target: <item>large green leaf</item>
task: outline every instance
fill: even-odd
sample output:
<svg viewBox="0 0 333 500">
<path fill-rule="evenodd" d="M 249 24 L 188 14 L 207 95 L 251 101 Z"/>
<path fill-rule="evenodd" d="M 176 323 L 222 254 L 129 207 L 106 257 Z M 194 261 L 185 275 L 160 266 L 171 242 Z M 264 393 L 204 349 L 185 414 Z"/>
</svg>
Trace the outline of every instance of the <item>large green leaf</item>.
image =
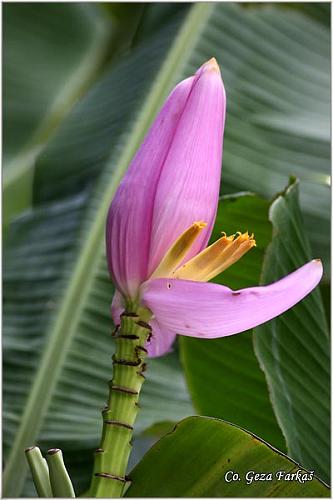
<svg viewBox="0 0 333 500">
<path fill-rule="evenodd" d="M 282 186 L 286 173 L 296 172 L 307 181 L 302 203 L 307 206 L 308 220 L 322 253 L 326 243 L 322 222 L 327 216 L 325 187 L 329 149 L 323 121 L 327 114 L 326 99 L 329 79 L 328 34 L 322 26 L 297 13 L 282 12 L 276 7 L 246 11 L 236 4 L 200 4 L 176 7 L 163 23 L 157 23 L 122 57 L 78 103 L 42 153 L 38 155 L 34 183 L 34 209 L 13 226 L 7 251 L 5 303 L 6 321 L 5 343 L 6 350 L 5 409 L 11 422 L 7 438 L 7 466 L 5 474 L 5 492 L 15 496 L 20 493 L 24 477 L 23 447 L 37 440 L 57 412 L 60 419 L 70 419 L 65 407 L 54 402 L 66 399 L 67 391 L 83 418 L 87 401 L 96 392 L 97 377 L 92 377 L 88 389 L 86 356 L 94 339 L 110 328 L 106 306 L 110 301 L 110 289 L 105 290 L 103 243 L 104 222 L 107 207 L 122 175 L 161 103 L 176 81 L 214 54 L 221 62 L 229 100 L 229 116 L 226 130 L 224 173 L 230 189 L 239 186 L 271 193 Z M 82 376 L 86 382 L 87 398 L 82 402 L 75 397 Z M 296 125 L 281 131 L 281 115 L 288 116 L 286 123 Z M 304 118 L 312 127 L 298 129 Z M 77 352 L 80 339 L 86 347 Z M 108 339 L 105 334 L 103 344 L 106 352 Z M 319 138 L 317 130 L 325 131 Z M 43 32 L 39 39 L 43 46 Z M 17 478 L 17 470 L 23 471 Z"/>
<path fill-rule="evenodd" d="M 330 378 L 329 343 L 327 326 L 319 289 L 316 289 L 312 294 L 286 313 L 256 329 L 254 335 L 256 353 L 265 372 L 272 397 L 273 405 L 280 425 L 286 438 L 289 454 L 304 466 L 315 470 L 317 475 L 328 482 L 330 474 Z M 304 232 L 298 202 L 298 184 L 294 182 L 273 203 L 270 210 L 270 219 L 273 225 L 273 239 L 265 258 L 262 279 L 263 283 L 275 281 L 311 259 L 311 252 Z"/>
<path fill-rule="evenodd" d="M 113 28 L 98 6 L 91 4 L 16 4 L 4 5 L 4 166 L 5 212 L 6 220 L 31 200 L 32 170 L 35 160 L 46 141 L 89 83 L 95 76 L 105 56 Z"/>
<path fill-rule="evenodd" d="M 287 8 L 300 9 L 308 15 L 329 27 L 330 27 L 331 6 L 328 2 L 324 3 L 318 2 L 301 2 L 297 3 L 297 2 L 285 4 Z"/>
<path fill-rule="evenodd" d="M 207 340 L 184 337 L 180 338 L 182 360 L 191 396 L 199 414 L 222 418 L 238 425 L 256 434 L 284 452 L 285 442 L 274 415 L 268 392 L 266 380 L 254 353 L 251 332 L 247 332 L 240 335 L 211 340 Z M 234 234 L 237 230 L 254 232 L 257 246 L 253 249 L 237 263 L 213 280 L 235 289 L 258 285 L 260 276 L 264 252 L 271 238 L 271 225 L 268 219 L 269 202 L 259 197 L 249 194 L 243 194 L 222 198 L 220 202 L 214 231 L 211 240 L 217 240 L 222 229 L 228 234 Z"/>
<path fill-rule="evenodd" d="M 257 438 L 256 436 L 224 421 L 202 417 L 190 417 L 179 423 L 172 432 L 160 440 L 145 456 L 130 475 L 132 484 L 127 493 L 127 497 L 293 497 L 330 497 L 329 489 L 316 478 L 303 484 L 296 480 L 288 480 L 289 475 L 297 472 L 300 468 L 298 464 Z M 252 484 L 247 484 L 246 475 L 254 477 L 250 472 L 265 473 L 266 480 L 253 480 Z M 278 480 L 276 475 L 280 470 L 285 473 L 285 480 Z M 228 482 L 232 475 L 231 471 L 238 474 L 238 479 Z"/>
</svg>

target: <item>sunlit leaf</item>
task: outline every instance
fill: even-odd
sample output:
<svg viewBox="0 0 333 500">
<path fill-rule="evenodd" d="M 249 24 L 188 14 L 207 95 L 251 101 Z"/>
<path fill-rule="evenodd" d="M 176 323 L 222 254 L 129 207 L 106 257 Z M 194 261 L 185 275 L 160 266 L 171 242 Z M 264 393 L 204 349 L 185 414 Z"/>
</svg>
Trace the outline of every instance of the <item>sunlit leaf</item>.
<svg viewBox="0 0 333 500">
<path fill-rule="evenodd" d="M 296 474 L 300 468 L 298 464 L 254 436 L 235 426 L 220 420 L 201 417 L 192 417 L 184 420 L 177 425 L 174 431 L 163 438 L 147 453 L 143 459 L 130 474 L 132 484 L 127 493 L 128 497 L 262 497 L 330 497 L 330 490 L 316 478 L 303 484 L 287 475 L 279 481 L 275 473 L 282 471 L 288 474 Z M 258 473 L 265 474 L 266 480 L 255 480 L 247 485 L 246 474 L 251 478 L 251 471 Z M 232 475 L 231 470 L 239 475 L 235 481 L 227 482 L 225 478 L 230 479 Z"/>
</svg>

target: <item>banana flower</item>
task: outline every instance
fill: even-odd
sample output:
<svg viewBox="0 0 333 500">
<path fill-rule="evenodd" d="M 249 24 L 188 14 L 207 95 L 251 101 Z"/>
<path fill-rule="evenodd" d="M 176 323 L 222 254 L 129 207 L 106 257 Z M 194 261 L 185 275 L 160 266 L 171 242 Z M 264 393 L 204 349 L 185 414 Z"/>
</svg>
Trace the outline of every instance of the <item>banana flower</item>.
<svg viewBox="0 0 333 500">
<path fill-rule="evenodd" d="M 226 106 L 225 91 L 218 65 L 214 58 L 200 67 L 195 75 L 179 83 L 170 94 L 131 163 L 112 201 L 107 218 L 106 243 L 109 270 L 116 287 L 111 310 L 115 324 L 120 323 L 120 313 L 142 306 L 149 309 L 153 315 L 150 323 L 152 335 L 146 347 L 150 356 L 159 356 L 169 351 L 177 334 L 210 339 L 239 333 L 272 319 L 293 306 L 311 292 L 321 279 L 323 266 L 319 260 L 313 260 L 282 279 L 272 284 L 233 291 L 227 287 L 207 282 L 234 263 L 255 245 L 254 236 L 247 233 L 228 236 L 223 233 L 218 241 L 207 247 L 216 215 L 220 185 L 223 137 Z"/>
</svg>

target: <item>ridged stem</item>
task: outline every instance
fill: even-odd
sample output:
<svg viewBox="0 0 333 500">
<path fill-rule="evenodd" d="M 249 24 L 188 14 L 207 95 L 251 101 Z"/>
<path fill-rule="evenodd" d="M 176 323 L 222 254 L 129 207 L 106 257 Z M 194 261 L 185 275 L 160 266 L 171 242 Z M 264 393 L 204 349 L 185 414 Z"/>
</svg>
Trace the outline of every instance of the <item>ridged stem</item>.
<svg viewBox="0 0 333 500">
<path fill-rule="evenodd" d="M 133 427 L 139 408 L 138 400 L 141 388 L 145 378 L 143 373 L 146 367 L 145 360 L 147 352 L 144 345 L 151 334 L 151 328 L 147 322 L 151 316 L 148 310 L 141 309 L 136 312 L 126 312 L 122 314 L 120 326 L 116 333 L 116 351 L 113 357 L 113 377 L 109 384 L 109 397 L 107 407 L 102 411 L 103 421 L 103 428 L 100 446 L 96 451 L 93 474 L 89 496 L 96 498 L 109 497 L 113 498 L 122 496 L 127 483 L 126 470 L 132 446 L 132 439 Z"/>
</svg>

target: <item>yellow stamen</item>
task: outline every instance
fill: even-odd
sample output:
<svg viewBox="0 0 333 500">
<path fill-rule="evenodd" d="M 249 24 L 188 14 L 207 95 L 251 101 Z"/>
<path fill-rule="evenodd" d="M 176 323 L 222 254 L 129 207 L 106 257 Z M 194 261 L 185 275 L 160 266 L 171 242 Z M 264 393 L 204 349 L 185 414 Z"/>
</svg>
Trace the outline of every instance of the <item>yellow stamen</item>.
<svg viewBox="0 0 333 500">
<path fill-rule="evenodd" d="M 195 222 L 186 230 L 180 236 L 174 243 L 167 252 L 158 266 L 151 276 L 151 278 L 155 278 L 166 277 L 171 276 L 173 272 L 181 263 L 193 244 L 195 240 L 203 229 L 208 225 L 204 222 L 198 221 L 200 222 Z"/>
<path fill-rule="evenodd" d="M 200 253 L 175 271 L 172 277 L 181 279 L 199 281 L 208 281 L 222 272 L 237 261 L 256 244 L 253 233 L 250 237 L 247 231 L 246 233 L 237 233 L 228 237 L 223 233 L 221 238 L 205 249 Z"/>
</svg>

